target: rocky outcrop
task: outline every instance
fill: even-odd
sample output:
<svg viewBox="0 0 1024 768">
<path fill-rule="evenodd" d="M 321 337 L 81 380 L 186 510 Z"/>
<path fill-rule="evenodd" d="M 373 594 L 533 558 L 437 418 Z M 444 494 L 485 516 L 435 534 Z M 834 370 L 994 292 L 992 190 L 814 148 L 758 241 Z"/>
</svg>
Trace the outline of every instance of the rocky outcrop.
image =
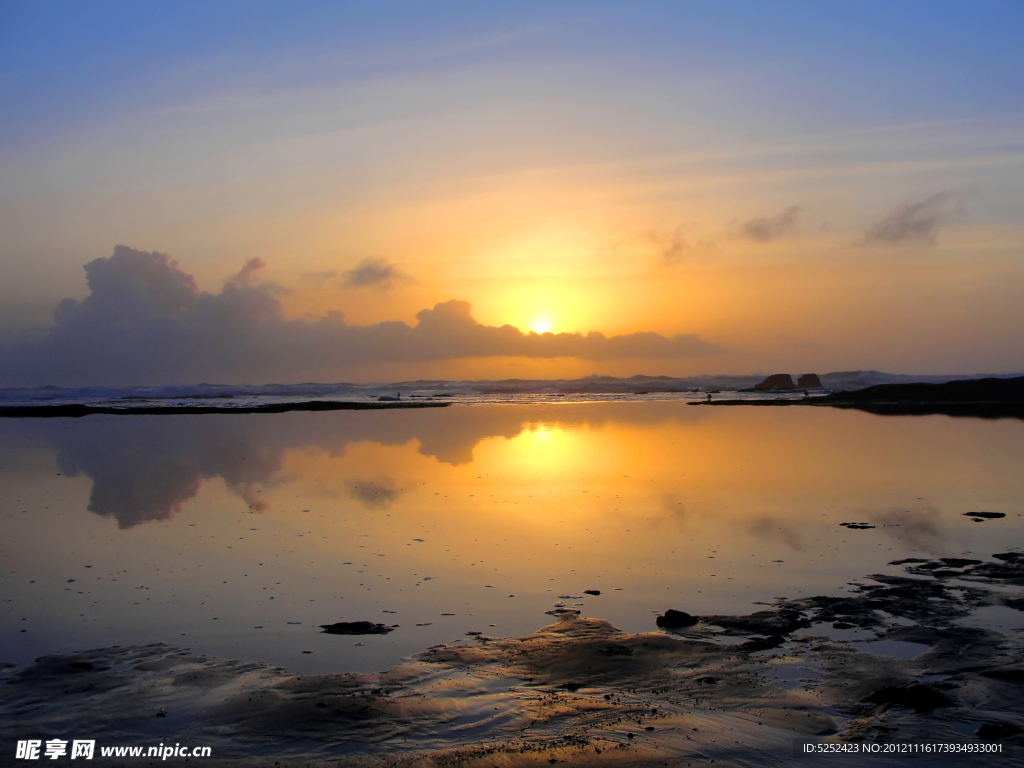
<svg viewBox="0 0 1024 768">
<path fill-rule="evenodd" d="M 754 386 L 755 391 L 787 389 L 788 390 L 795 389 L 796 387 L 790 374 L 774 374 L 767 377 L 765 380 Z"/>
<path fill-rule="evenodd" d="M 817 374 L 812 373 L 800 375 L 797 382 L 797 387 L 802 389 L 821 388 L 824 387 Z"/>
<path fill-rule="evenodd" d="M 698 618 L 685 612 L 674 609 L 668 609 L 665 614 L 657 617 L 656 622 L 657 626 L 666 629 L 674 629 L 693 626 L 699 622 Z"/>
</svg>

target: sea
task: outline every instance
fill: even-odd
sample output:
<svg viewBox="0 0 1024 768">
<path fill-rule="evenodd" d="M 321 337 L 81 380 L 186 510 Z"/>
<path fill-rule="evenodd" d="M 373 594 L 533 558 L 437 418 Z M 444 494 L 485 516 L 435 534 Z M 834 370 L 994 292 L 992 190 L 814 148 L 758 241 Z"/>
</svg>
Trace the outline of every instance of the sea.
<svg viewBox="0 0 1024 768">
<path fill-rule="evenodd" d="M 160 642 L 214 656 L 266 662 L 298 673 L 383 671 L 437 644 L 473 643 L 478 634 L 517 638 L 570 613 L 604 619 L 629 632 L 656 631 L 655 617 L 670 608 L 697 614 L 746 614 L 785 598 L 846 594 L 876 574 L 903 574 L 902 558 L 981 558 L 1024 547 L 1024 423 L 1016 419 L 886 416 L 845 409 L 706 407 L 707 398 L 803 397 L 803 393 L 736 393 L 648 380 L 612 384 L 596 380 L 564 383 L 418 382 L 384 385 L 335 384 L 7 390 L 0 393 L 2 405 L 90 403 L 129 410 L 154 404 L 243 406 L 337 400 L 372 403 L 385 396 L 442 405 L 437 408 L 160 415 L 96 414 L 75 418 L 0 418 L 0 661 L 22 665 L 47 653 Z M 965 619 L 1007 631 L 1024 629 L 1023 612 L 1008 610 Z M 324 633 L 321 626 L 354 620 L 383 625 L 382 634 L 351 636 Z M 816 629 L 857 643 L 857 630 Z"/>
</svg>

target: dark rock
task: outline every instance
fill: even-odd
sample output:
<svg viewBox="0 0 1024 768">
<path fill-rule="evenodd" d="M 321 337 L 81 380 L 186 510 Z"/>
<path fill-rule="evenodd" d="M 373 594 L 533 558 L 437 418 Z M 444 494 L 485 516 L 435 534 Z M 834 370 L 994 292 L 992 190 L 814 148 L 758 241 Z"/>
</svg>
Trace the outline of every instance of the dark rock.
<svg viewBox="0 0 1024 768">
<path fill-rule="evenodd" d="M 320 625 L 324 633 L 342 635 L 359 635 L 386 634 L 394 630 L 393 628 L 383 624 L 374 623 L 367 621 L 357 621 L 355 622 L 342 622 L 326 625 Z"/>
<path fill-rule="evenodd" d="M 718 683 L 718 679 L 712 676 L 703 676 L 696 679 L 696 682 L 703 685 L 715 685 Z"/>
<path fill-rule="evenodd" d="M 687 613 L 673 609 L 668 609 L 663 616 L 658 616 L 656 620 L 657 626 L 666 629 L 672 629 L 688 627 L 697 624 L 700 619 Z"/>
<path fill-rule="evenodd" d="M 1007 514 L 996 512 L 981 511 L 979 512 L 967 512 L 962 515 L 974 518 L 995 519 L 1005 518 Z"/>
<path fill-rule="evenodd" d="M 584 590 L 584 594 L 592 595 L 593 596 L 597 596 L 601 595 L 601 591 L 599 590 Z"/>
<path fill-rule="evenodd" d="M 888 402 L 992 403 L 996 402 L 1019 403 L 1024 399 L 1024 376 L 1006 379 L 996 378 L 961 380 L 938 383 L 883 384 L 830 396 L 832 401 Z"/>
<path fill-rule="evenodd" d="M 876 526 L 866 523 L 847 523 L 845 522 L 840 524 L 840 525 L 849 529 L 858 530 L 874 529 Z"/>
<path fill-rule="evenodd" d="M 988 562 L 969 567 L 962 572 L 963 577 L 974 580 L 981 579 L 1001 581 L 1010 584 L 1024 585 L 1024 558 L 1020 558 L 1016 553 L 1004 553 L 1004 556 L 994 555 L 998 562 Z"/>
<path fill-rule="evenodd" d="M 754 391 L 776 390 L 781 389 L 788 390 L 797 389 L 790 374 L 774 374 L 769 376 L 763 381 L 753 387 Z"/>
<path fill-rule="evenodd" d="M 809 389 L 812 388 L 822 388 L 823 386 L 817 374 L 813 373 L 808 373 L 800 376 L 797 381 L 797 387 Z"/>
<path fill-rule="evenodd" d="M 19 673 L 16 681 L 30 683 L 39 680 L 52 679 L 59 676 L 70 675 L 80 675 L 85 673 L 104 672 L 110 668 L 101 664 L 83 660 L 77 655 L 64 656 L 54 655 L 37 658 L 35 664 Z"/>
<path fill-rule="evenodd" d="M 1010 682 L 1024 683 L 1024 668 L 1001 668 L 985 670 L 980 673 L 983 676 Z"/>
<path fill-rule="evenodd" d="M 1024 732 L 1020 727 L 1010 724 L 985 722 L 975 732 L 979 739 L 991 741 L 1001 740 Z"/>
<path fill-rule="evenodd" d="M 582 686 L 582 684 L 575 682 L 566 682 L 558 686 L 559 688 L 564 689 L 570 692 L 574 692 L 579 690 Z"/>
<path fill-rule="evenodd" d="M 947 566 L 953 568 L 962 568 L 971 565 L 980 565 L 983 561 L 973 559 L 959 558 L 948 558 L 944 557 L 939 559 Z"/>
<path fill-rule="evenodd" d="M 1006 562 L 1014 563 L 1018 561 L 1024 561 L 1024 554 L 1015 552 L 1009 552 L 1005 553 L 999 553 L 991 555 L 994 558 Z"/>
<path fill-rule="evenodd" d="M 750 652 L 765 650 L 777 647 L 785 642 L 786 638 L 780 635 L 774 635 L 764 638 L 757 638 L 738 645 L 739 650 Z"/>
<path fill-rule="evenodd" d="M 703 618 L 704 623 L 722 627 L 729 635 L 750 635 L 754 634 L 775 635 L 785 635 L 802 628 L 809 627 L 810 623 L 799 610 L 787 608 L 758 611 L 746 616 L 712 616 Z"/>
<path fill-rule="evenodd" d="M 868 697 L 866 701 L 876 704 L 890 704 L 914 709 L 918 712 L 926 711 L 931 709 L 954 706 L 954 702 L 943 693 L 925 685 L 917 684 L 911 684 L 906 686 L 886 686 Z"/>
</svg>

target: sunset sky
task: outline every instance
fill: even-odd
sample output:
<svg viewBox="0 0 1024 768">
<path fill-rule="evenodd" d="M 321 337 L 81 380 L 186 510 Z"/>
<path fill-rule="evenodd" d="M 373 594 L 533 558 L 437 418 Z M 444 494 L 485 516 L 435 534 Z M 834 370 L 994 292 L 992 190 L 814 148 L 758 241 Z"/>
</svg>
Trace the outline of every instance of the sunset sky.
<svg viewBox="0 0 1024 768">
<path fill-rule="evenodd" d="M 1024 9 L 1020 2 L 675 2 L 85 3 L 0 1 L 0 384 L 373 380 L 829 371 L 871 368 L 903 373 L 1006 373 L 1024 370 Z"/>
</svg>

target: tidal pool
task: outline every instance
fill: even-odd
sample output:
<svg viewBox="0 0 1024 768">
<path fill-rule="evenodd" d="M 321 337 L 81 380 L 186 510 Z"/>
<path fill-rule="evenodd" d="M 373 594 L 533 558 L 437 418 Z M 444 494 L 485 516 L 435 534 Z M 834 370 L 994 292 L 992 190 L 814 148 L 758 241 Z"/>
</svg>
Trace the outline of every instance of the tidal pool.
<svg viewBox="0 0 1024 768">
<path fill-rule="evenodd" d="M 889 562 L 909 557 L 987 557 L 1024 545 L 1023 425 L 1021 421 L 882 416 L 822 408 L 707 408 L 676 401 L 477 405 L 410 411 L 174 416 L 89 416 L 82 419 L 0 419 L 0 662 L 26 663 L 42 654 L 158 641 L 225 658 L 266 661 L 296 672 L 380 671 L 435 644 L 473 640 L 472 631 L 500 638 L 524 635 L 554 621 L 548 611 L 576 610 L 630 632 L 655 630 L 654 616 L 671 607 L 697 614 L 745 614 L 778 597 L 840 595 L 872 573 L 904 573 Z M 319 624 L 362 620 L 399 626 L 385 635 L 341 636 L 320 633 Z M 969 511 L 1000 511 L 1005 517 L 973 523 Z"/>
</svg>

